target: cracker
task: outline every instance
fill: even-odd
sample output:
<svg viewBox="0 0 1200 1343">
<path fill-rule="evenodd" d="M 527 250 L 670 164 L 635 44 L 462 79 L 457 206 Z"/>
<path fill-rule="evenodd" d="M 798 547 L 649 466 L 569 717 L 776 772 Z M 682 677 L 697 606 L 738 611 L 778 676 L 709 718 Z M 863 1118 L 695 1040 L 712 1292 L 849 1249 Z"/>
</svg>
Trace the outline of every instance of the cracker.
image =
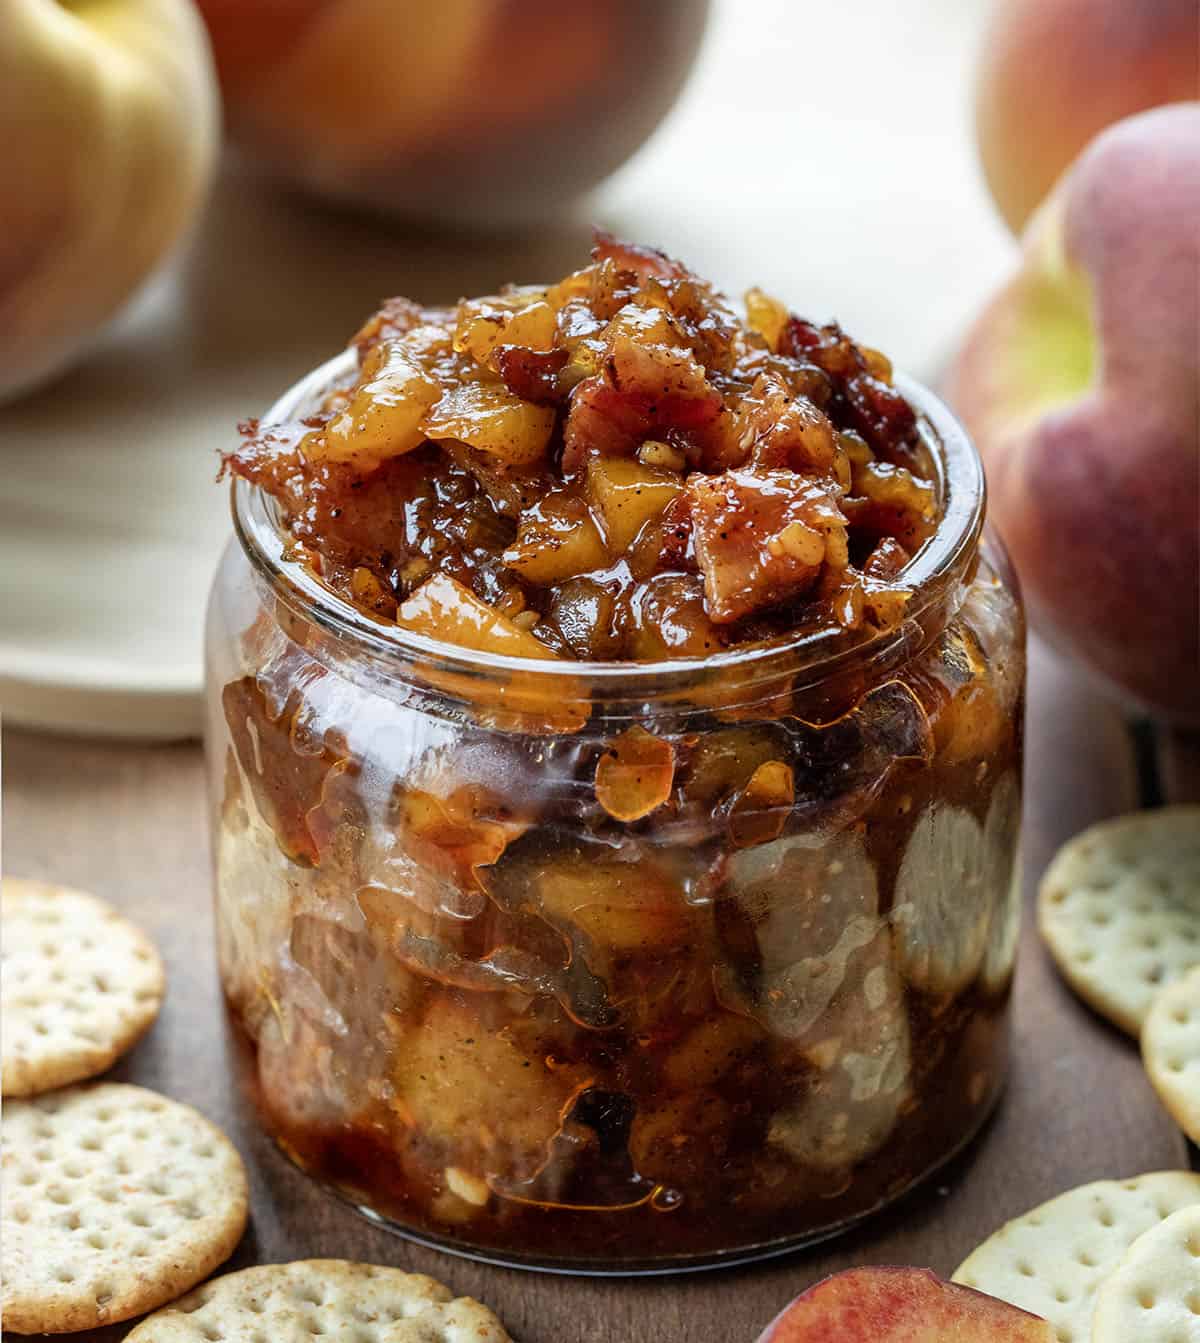
<svg viewBox="0 0 1200 1343">
<path fill-rule="evenodd" d="M 1157 996 L 1146 1019 L 1141 1038 L 1143 1060 L 1149 1079 L 1174 1120 L 1193 1142 L 1200 1143 L 1200 967 L 1168 985 Z"/>
<path fill-rule="evenodd" d="M 242 1234 L 247 1216 L 247 1180 L 240 1156 L 221 1132 L 194 1109 L 139 1087 L 103 1082 L 26 1100 L 6 1100 L 3 1105 L 4 1199 L 0 1227 L 1 1301 L 5 1329 L 21 1333 L 77 1331 L 129 1318 L 168 1302 L 200 1282 L 231 1254 Z"/>
<path fill-rule="evenodd" d="M 1127 816 L 1092 827 L 1071 840 L 1053 860 L 1040 885 L 1038 912 L 1040 931 L 1065 979 L 1084 1001 L 1128 1033 L 1137 1036 L 1155 994 L 1166 984 L 1200 964 L 1200 805 L 1159 809 Z"/>
<path fill-rule="evenodd" d="M 979 1246 L 958 1268 L 952 1280 L 998 1297 L 1046 1319 L 1055 1329 L 1059 1343 L 1088 1343 L 1096 1292 L 1136 1239 L 1180 1209 L 1200 1203 L 1200 1174 L 1166 1170 L 1123 1181 L 1103 1180 L 1075 1188 L 1007 1223 Z"/>
<path fill-rule="evenodd" d="M 454 1298 L 451 1290 L 430 1278 L 396 1269 L 336 1260 L 311 1260 L 250 1268 L 215 1279 L 182 1300 L 146 1319 L 129 1334 L 125 1343 L 200 1343 L 204 1340 L 269 1340 L 273 1343 L 310 1343 L 314 1335 L 363 1343 L 511 1343 L 510 1337 L 492 1311 L 471 1298 Z"/>
<path fill-rule="evenodd" d="M 1132 1343 L 1136 1340 L 1189 1343 L 1200 1340 L 1200 1203 L 1178 1211 L 1143 1234 L 1133 1244 L 1097 1293 L 1090 1343 Z"/>
<path fill-rule="evenodd" d="M 95 1076 L 107 1069 L 142 1037 L 157 1017 L 164 990 L 164 968 L 155 947 L 142 932 L 97 897 L 58 886 L 6 877 L 0 885 L 0 921 L 2 925 L 4 969 L 0 989 L 0 1061 L 3 1095 L 25 1097 Z"/>
</svg>

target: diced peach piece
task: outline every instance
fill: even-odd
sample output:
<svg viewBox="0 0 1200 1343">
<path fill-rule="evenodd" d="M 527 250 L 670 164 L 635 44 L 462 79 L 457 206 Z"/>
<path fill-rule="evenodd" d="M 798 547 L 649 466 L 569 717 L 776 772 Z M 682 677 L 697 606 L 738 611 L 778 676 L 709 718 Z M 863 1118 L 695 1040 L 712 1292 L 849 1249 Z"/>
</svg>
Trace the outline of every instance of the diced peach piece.
<svg viewBox="0 0 1200 1343">
<path fill-rule="evenodd" d="M 696 473 L 688 478 L 697 559 L 704 578 L 706 608 L 717 624 L 735 621 L 754 611 L 797 597 L 813 585 L 824 563 L 844 568 L 846 552 L 845 521 L 825 486 L 788 470 L 730 470 L 717 477 Z"/>
<path fill-rule="evenodd" d="M 628 303 L 618 311 L 607 327 L 606 336 L 611 350 L 617 342 L 670 347 L 681 347 L 685 344 L 683 334 L 668 312 L 658 307 L 648 307 L 633 303 Z M 686 355 L 686 351 L 680 348 L 680 355 Z"/>
<path fill-rule="evenodd" d="M 762 1027 L 749 1018 L 730 1012 L 724 1012 L 706 1020 L 694 1028 L 676 1045 L 663 1064 L 662 1075 L 664 1081 L 673 1091 L 713 1085 L 765 1037 Z"/>
<path fill-rule="evenodd" d="M 388 341 L 374 347 L 366 357 L 360 382 L 346 407 L 324 427 L 307 434 L 301 452 L 312 461 L 324 460 L 353 463 L 368 472 L 387 459 L 413 450 L 426 441 L 422 420 L 443 393 L 438 383 L 418 362 L 404 341 Z"/>
<path fill-rule="evenodd" d="M 401 604 L 396 615 L 397 624 L 416 633 L 447 643 L 479 651 L 533 659 L 554 660 L 556 655 L 533 635 L 478 598 L 466 587 L 450 576 L 437 573 L 428 579 Z"/>
<path fill-rule="evenodd" d="M 580 855 L 563 855 L 546 864 L 535 879 L 535 892 L 542 914 L 555 923 L 570 923 L 584 933 L 594 945 L 623 953 L 660 950 L 680 945 L 686 940 L 693 921 L 693 911 L 673 885 L 649 863 L 600 862 Z"/>
<path fill-rule="evenodd" d="M 745 434 L 752 442 L 752 460 L 757 466 L 782 467 L 802 472 L 827 471 L 834 466 L 837 455 L 837 441 L 833 424 L 825 413 L 808 397 L 794 395 L 779 377 L 760 375 L 742 409 Z"/>
<path fill-rule="evenodd" d="M 624 458 L 596 457 L 588 463 L 587 492 L 601 518 L 606 540 L 614 555 L 627 551 L 647 522 L 659 516 L 671 501 L 683 491 L 683 483 L 677 473 Z"/>
<path fill-rule="evenodd" d="M 547 495 L 522 516 L 515 542 L 503 554 L 504 563 L 532 584 L 551 585 L 581 574 L 608 566 L 608 554 L 595 523 L 581 500 L 564 492 Z"/>
<path fill-rule="evenodd" d="M 500 345 L 513 345 L 539 351 L 548 351 L 553 347 L 557 326 L 557 311 L 540 296 L 515 309 L 498 305 L 494 300 L 479 300 L 461 304 L 454 339 L 454 349 L 468 353 L 481 365 L 496 372 L 495 352 Z"/>
<path fill-rule="evenodd" d="M 543 457 L 555 423 L 554 407 L 535 405 L 514 395 L 502 383 L 476 382 L 460 384 L 446 391 L 424 418 L 420 426 L 422 435 L 433 440 L 453 439 L 494 455 L 511 464 L 528 465 Z"/>
<path fill-rule="evenodd" d="M 625 822 L 637 820 L 651 813 L 669 799 L 674 777 L 674 752 L 670 743 L 635 725 L 614 740 L 609 751 L 602 756 L 597 766 L 595 778 L 595 792 L 597 800 L 607 813 L 615 819 Z"/>
<path fill-rule="evenodd" d="M 736 798 L 729 815 L 730 838 L 739 848 L 769 842 L 781 834 L 795 802 L 794 772 L 783 760 L 773 759 L 758 766 L 741 794 Z"/>
<path fill-rule="evenodd" d="M 744 301 L 749 325 L 762 336 L 772 351 L 777 351 L 780 338 L 790 319 L 790 312 L 784 304 L 755 286 L 746 292 Z"/>
<path fill-rule="evenodd" d="M 759 1337 L 758 1343 L 1039 1343 L 1054 1343 L 1055 1334 L 1048 1322 L 996 1298 L 942 1280 L 928 1269 L 886 1266 L 872 1266 L 848 1270 L 821 1281 L 787 1306 Z"/>
<path fill-rule="evenodd" d="M 435 999 L 423 1021 L 408 1031 L 402 1048 L 396 1049 L 392 1107 L 426 1143 L 439 1143 L 450 1162 L 468 1171 L 497 1176 L 528 1175 L 544 1161 L 546 1147 L 559 1127 L 561 1115 L 588 1077 L 575 1066 L 548 1067 L 543 1056 L 518 1049 L 509 1034 L 486 1021 L 487 1004 L 478 1002 L 469 1009 L 448 998 Z"/>
</svg>

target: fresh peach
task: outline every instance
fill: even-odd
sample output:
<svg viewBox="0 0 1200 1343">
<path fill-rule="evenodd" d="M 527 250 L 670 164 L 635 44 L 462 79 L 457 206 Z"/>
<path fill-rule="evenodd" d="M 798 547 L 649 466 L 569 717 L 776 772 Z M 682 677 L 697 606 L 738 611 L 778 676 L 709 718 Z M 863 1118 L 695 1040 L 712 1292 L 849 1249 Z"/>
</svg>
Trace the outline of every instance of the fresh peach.
<svg viewBox="0 0 1200 1343">
<path fill-rule="evenodd" d="M 978 143 L 986 176 L 999 210 L 1017 233 L 1063 171 L 1097 133 L 1117 121 L 1158 105 L 1200 97 L 1200 5 L 1188 0 L 998 0 L 982 51 L 976 105 Z"/>
<path fill-rule="evenodd" d="M 1179 719 L 1200 720 L 1200 484 L 1200 359 L 1200 102 L 1145 112 L 1106 130 L 1077 161 L 1029 226 L 1018 272 L 981 315 L 951 370 L 947 391 L 982 453 L 988 471 L 991 513 L 1017 564 L 1034 625 L 1053 643 L 1142 705 Z"/>
<path fill-rule="evenodd" d="M 247 154 L 281 177 L 326 194 L 386 210 L 486 223 L 542 217 L 547 208 L 584 190 L 612 172 L 638 147 L 674 102 L 698 47 L 709 0 L 514 0 L 442 0 L 422 6 L 385 0 L 290 0 L 282 6 L 257 0 L 198 0 L 213 41 L 231 135 Z"/>
<path fill-rule="evenodd" d="M 758 1343 L 952 1343 L 1054 1343 L 1055 1334 L 1047 1322 L 1003 1301 L 940 1279 L 928 1269 L 876 1266 L 848 1270 L 821 1281 L 788 1305 L 760 1336 Z"/>
<path fill-rule="evenodd" d="M 188 0 L 110 0 L 103 4 L 65 4 L 55 0 L 4 0 L 0 5 L 0 324 L 0 401 L 18 394 L 69 364 L 173 249 L 203 204 L 213 167 L 217 121 L 217 92 L 205 33 Z"/>
</svg>

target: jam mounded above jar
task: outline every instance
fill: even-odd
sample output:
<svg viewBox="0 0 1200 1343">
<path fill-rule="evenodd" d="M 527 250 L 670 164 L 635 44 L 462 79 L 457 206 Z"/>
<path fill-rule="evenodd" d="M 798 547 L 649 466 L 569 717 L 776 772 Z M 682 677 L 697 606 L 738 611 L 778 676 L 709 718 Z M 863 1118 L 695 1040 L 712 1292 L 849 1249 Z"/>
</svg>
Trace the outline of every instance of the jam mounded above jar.
<svg viewBox="0 0 1200 1343">
<path fill-rule="evenodd" d="M 759 291 L 750 292 L 744 321 L 707 284 L 662 254 L 601 237 L 591 265 L 546 288 L 522 287 L 439 311 L 392 299 L 356 336 L 357 377 L 327 394 L 319 411 L 302 422 L 249 431 L 227 466 L 277 497 L 298 555 L 340 595 L 377 617 L 443 640 L 501 653 L 598 661 L 696 656 L 821 626 L 875 630 L 897 623 L 908 595 L 899 573 L 937 525 L 938 498 L 913 407 L 891 384 L 891 364 L 878 352 L 855 344 L 836 326 L 814 327 Z"/>
<path fill-rule="evenodd" d="M 1024 620 L 1002 552 L 985 540 L 979 459 L 947 411 L 878 355 L 752 291 L 743 321 L 706 284 L 660 253 L 599 238 L 591 265 L 559 282 L 431 311 L 394 299 L 358 335 L 355 349 L 302 384 L 230 455 L 238 536 L 219 573 L 209 619 L 209 748 L 220 970 L 246 1081 L 267 1127 L 297 1164 L 388 1224 L 446 1247 L 520 1265 L 601 1272 L 657 1271 L 732 1261 L 822 1237 L 886 1203 L 944 1161 L 979 1128 L 1001 1089 L 1019 905 L 1013 876 L 1019 816 Z"/>
</svg>

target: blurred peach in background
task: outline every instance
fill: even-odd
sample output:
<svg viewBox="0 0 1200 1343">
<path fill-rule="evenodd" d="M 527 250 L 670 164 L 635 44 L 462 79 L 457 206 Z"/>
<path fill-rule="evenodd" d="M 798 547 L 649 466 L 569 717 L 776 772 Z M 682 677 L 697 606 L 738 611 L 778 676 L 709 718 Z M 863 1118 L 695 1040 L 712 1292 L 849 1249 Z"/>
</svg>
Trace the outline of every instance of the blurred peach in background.
<svg viewBox="0 0 1200 1343">
<path fill-rule="evenodd" d="M 232 139 L 250 158 L 281 178 L 346 201 L 423 218 L 449 219 L 461 223 L 534 222 L 612 173 L 638 148 L 676 100 L 699 46 L 709 0 L 440 0 L 426 5 L 383 0 L 198 0 L 212 37 Z"/>
<path fill-rule="evenodd" d="M 976 100 L 977 128 L 982 164 L 997 206 L 1014 232 L 1019 232 L 1060 175 L 1092 139 L 1109 124 L 1150 107 L 1200 97 L 1200 7 L 1195 0 L 996 0 L 983 45 Z"/>
<path fill-rule="evenodd" d="M 0 400 L 13 396 L 67 366 L 173 250 L 200 213 L 213 169 L 217 144 L 217 102 L 207 41 L 190 0 L 115 0 L 103 5 L 63 5 L 54 0 L 5 0 L 0 7 L 0 341 Z"/>
</svg>

